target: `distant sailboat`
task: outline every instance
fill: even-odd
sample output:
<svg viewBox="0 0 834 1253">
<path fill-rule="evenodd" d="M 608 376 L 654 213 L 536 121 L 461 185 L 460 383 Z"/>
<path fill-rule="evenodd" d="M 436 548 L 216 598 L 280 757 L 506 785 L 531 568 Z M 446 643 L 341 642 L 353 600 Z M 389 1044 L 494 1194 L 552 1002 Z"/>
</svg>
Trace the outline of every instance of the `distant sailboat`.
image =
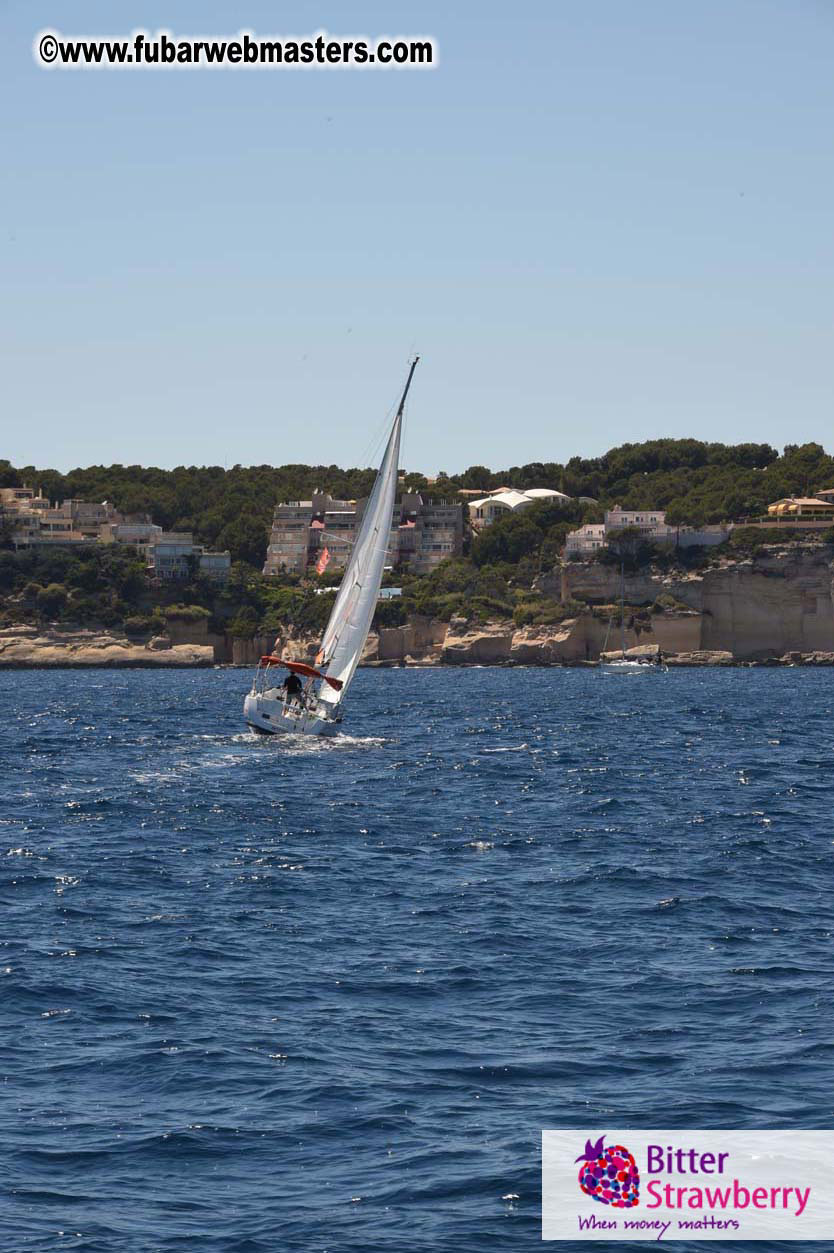
<svg viewBox="0 0 834 1253">
<path fill-rule="evenodd" d="M 321 735 L 334 735 L 342 718 L 341 709 L 373 620 L 386 559 L 397 487 L 401 431 L 405 403 L 419 357 L 413 359 L 382 459 L 342 581 L 313 666 L 272 656 L 261 657 L 251 690 L 244 700 L 244 718 L 252 728 L 263 733 L 297 732 Z M 283 668 L 307 679 L 307 683 L 296 696 L 290 696 L 277 682 Z"/>
<path fill-rule="evenodd" d="M 620 636 L 621 642 L 620 659 L 605 661 L 606 667 L 621 669 L 625 668 L 632 669 L 642 665 L 639 660 L 626 658 L 625 641 L 625 615 L 624 611 L 625 595 L 625 583 L 624 560 L 621 564 L 620 609 Z"/>
<path fill-rule="evenodd" d="M 600 658 L 600 666 L 606 669 L 627 670 L 644 669 L 653 664 L 648 657 L 630 658 L 626 657 L 625 638 L 625 571 L 624 560 L 621 565 L 620 606 L 620 638 L 621 646 L 619 658 L 608 660 L 605 655 L 608 639 L 607 633 L 603 653 Z M 608 631 L 610 632 L 611 619 L 609 619 Z M 658 662 L 660 657 L 660 653 L 658 648 Z"/>
</svg>

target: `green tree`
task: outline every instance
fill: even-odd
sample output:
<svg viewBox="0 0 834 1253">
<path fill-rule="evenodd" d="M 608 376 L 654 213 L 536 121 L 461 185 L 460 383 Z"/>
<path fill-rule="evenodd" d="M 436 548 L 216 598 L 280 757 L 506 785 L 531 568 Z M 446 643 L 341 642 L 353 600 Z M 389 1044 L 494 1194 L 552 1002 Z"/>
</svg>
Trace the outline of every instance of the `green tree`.
<svg viewBox="0 0 834 1253">
<path fill-rule="evenodd" d="M 263 522 L 251 517 L 239 516 L 224 526 L 217 539 L 217 546 L 222 551 L 228 550 L 235 554 L 237 558 L 257 568 L 263 567 L 268 541 L 268 532 Z"/>
<path fill-rule="evenodd" d="M 236 638 L 250 639 L 257 633 L 259 624 L 258 615 L 252 607 L 244 606 L 238 611 L 229 628 L 229 634 Z"/>
<path fill-rule="evenodd" d="M 49 585 L 40 589 L 36 597 L 36 603 L 39 613 L 47 617 L 58 617 L 67 605 L 67 589 L 60 583 L 50 583 Z"/>
</svg>

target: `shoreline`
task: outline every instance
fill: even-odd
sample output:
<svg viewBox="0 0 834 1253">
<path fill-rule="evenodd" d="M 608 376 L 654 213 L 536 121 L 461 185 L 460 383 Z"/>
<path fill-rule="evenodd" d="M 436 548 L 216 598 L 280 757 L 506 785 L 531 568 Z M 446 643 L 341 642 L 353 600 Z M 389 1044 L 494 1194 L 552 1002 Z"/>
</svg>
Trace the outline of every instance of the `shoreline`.
<svg viewBox="0 0 834 1253">
<path fill-rule="evenodd" d="M 253 662 L 220 662 L 202 658 L 191 660 L 162 660 L 138 659 L 108 660 L 0 660 L 0 671 L 83 670 L 252 670 L 256 668 Z M 493 669 L 573 669 L 600 670 L 611 664 L 596 660 L 534 661 L 500 660 L 488 661 L 457 661 L 412 659 L 408 661 L 394 660 L 375 660 L 360 664 L 359 669 L 429 669 L 434 670 Z M 749 659 L 694 657 L 688 653 L 664 657 L 664 666 L 669 669 L 746 669 L 823 668 L 834 667 L 834 654 L 816 654 Z M 647 670 L 664 669 L 649 662 L 640 668 Z"/>
</svg>

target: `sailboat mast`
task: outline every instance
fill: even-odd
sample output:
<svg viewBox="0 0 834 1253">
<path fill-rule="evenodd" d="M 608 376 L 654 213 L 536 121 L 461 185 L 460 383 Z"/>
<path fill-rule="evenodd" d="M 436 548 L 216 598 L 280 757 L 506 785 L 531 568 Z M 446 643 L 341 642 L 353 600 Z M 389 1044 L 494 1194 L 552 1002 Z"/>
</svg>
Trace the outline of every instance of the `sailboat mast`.
<svg viewBox="0 0 834 1253">
<path fill-rule="evenodd" d="M 397 419 L 402 418 L 406 400 L 416 366 L 421 358 L 417 354 L 411 363 L 408 375 L 397 412 Z"/>
<path fill-rule="evenodd" d="M 373 487 L 365 505 L 351 555 L 341 582 L 322 640 L 317 664 L 328 666 L 328 678 L 339 678 L 341 686 L 336 695 L 324 684 L 318 693 L 321 704 L 339 705 L 344 699 L 371 626 L 383 575 L 397 491 L 401 431 L 404 408 L 418 358 L 412 361 Z"/>
<path fill-rule="evenodd" d="M 622 658 L 625 658 L 625 630 L 624 607 L 624 558 L 621 562 L 621 595 L 620 599 L 621 617 L 621 650 Z"/>
</svg>

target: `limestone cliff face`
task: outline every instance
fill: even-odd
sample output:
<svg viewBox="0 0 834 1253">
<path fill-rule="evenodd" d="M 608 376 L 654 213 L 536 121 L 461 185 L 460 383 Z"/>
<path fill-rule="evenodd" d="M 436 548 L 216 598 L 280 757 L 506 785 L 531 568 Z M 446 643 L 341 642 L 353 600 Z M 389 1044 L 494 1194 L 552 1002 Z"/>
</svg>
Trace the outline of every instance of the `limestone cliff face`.
<svg viewBox="0 0 834 1253">
<path fill-rule="evenodd" d="M 620 629 L 609 630 L 607 618 L 584 613 L 555 625 L 538 625 L 516 628 L 512 621 L 478 622 L 454 616 L 449 623 L 435 619 L 415 617 L 405 625 L 370 634 L 359 665 L 485 665 L 508 664 L 543 665 L 577 664 L 597 660 L 605 647 L 620 649 Z M 632 629 L 625 631 L 625 648 L 643 646 L 654 653 L 658 646 L 666 653 L 684 653 L 701 648 L 701 617 L 696 611 L 679 610 L 651 616 L 641 635 Z M 312 661 L 318 646 L 317 636 L 286 637 L 276 651 L 288 659 Z M 234 641 L 234 663 L 256 665 L 260 654 L 271 650 L 274 639 L 257 638 L 250 641 Z"/>
<path fill-rule="evenodd" d="M 0 668 L 63 667 L 81 668 L 94 667 L 189 667 L 212 666 L 215 661 L 214 647 L 207 644 L 172 644 L 169 637 L 155 637 L 146 644 L 132 642 L 125 637 L 110 633 L 90 630 L 62 631 L 23 626 L 3 629 L 0 633 Z"/>
<path fill-rule="evenodd" d="M 507 663 L 510 659 L 515 630 L 512 622 L 495 622 L 473 625 L 460 618 L 453 618 L 449 624 L 442 647 L 441 657 L 444 664 L 486 664 Z"/>
<path fill-rule="evenodd" d="M 385 662 L 403 662 L 410 658 L 416 660 L 438 660 L 441 649 L 447 637 L 447 624 L 436 619 L 415 615 L 403 626 L 392 628 L 384 628 L 380 630 L 377 642 L 376 659 Z"/>
<path fill-rule="evenodd" d="M 176 619 L 168 620 L 165 631 L 166 635 L 174 646 L 182 644 L 191 645 L 205 645 L 214 648 L 215 660 L 219 662 L 226 660 L 226 638 L 224 634 L 209 632 L 207 619 L 199 619 L 194 622 L 184 622 Z"/>
<path fill-rule="evenodd" d="M 567 619 L 558 626 L 530 626 L 518 629 L 513 633 L 510 651 L 510 660 L 517 664 L 549 665 L 588 660 L 591 655 L 588 631 L 589 622 L 583 618 Z"/>
<path fill-rule="evenodd" d="M 629 605 L 648 604 L 665 594 L 696 614 L 688 620 L 684 612 L 652 616 L 654 639 L 666 651 L 695 651 L 699 649 L 728 652 L 737 660 L 759 660 L 792 652 L 805 653 L 834 651 L 834 550 L 829 546 L 811 546 L 801 549 L 781 549 L 768 556 L 736 561 L 726 560 L 698 574 L 664 575 L 642 572 L 625 578 L 625 599 Z M 616 567 L 590 563 L 569 563 L 560 571 L 542 577 L 539 587 L 543 592 L 568 598 L 587 599 L 591 604 L 616 603 L 620 595 L 620 576 Z"/>
<path fill-rule="evenodd" d="M 587 610 L 552 626 L 515 627 L 512 621 L 479 623 L 458 617 L 448 622 L 415 616 L 404 625 L 369 634 L 360 665 L 580 664 L 597 660 L 604 650 L 645 648 L 688 659 L 691 665 L 713 659 L 756 662 L 780 658 L 789 663 L 831 664 L 834 653 L 834 545 L 784 549 L 753 559 L 724 561 L 697 574 L 673 575 L 645 572 L 625 578 L 625 599 L 629 606 L 651 605 L 664 596 L 675 607 L 646 615 L 622 637 L 618 626 L 609 626 L 611 610 Z M 243 640 L 211 635 L 203 621 L 193 624 L 174 624 L 166 636 L 140 643 L 110 632 L 50 630 L 27 626 L 0 629 L 0 667 L 209 665 L 218 661 L 254 667 L 262 655 L 276 651 L 287 659 L 312 661 L 319 645 L 319 634 L 289 634 L 277 642 L 272 635 Z M 621 592 L 618 568 L 594 563 L 570 563 L 538 580 L 537 590 L 557 601 L 581 600 L 592 606 L 616 606 Z"/>
<path fill-rule="evenodd" d="M 605 618 L 585 616 L 578 621 L 584 624 L 585 637 L 588 642 L 587 655 L 594 660 L 605 650 L 614 651 L 620 649 L 623 637 L 626 650 L 645 646 L 656 652 L 658 648 L 665 654 L 690 652 L 702 648 L 702 615 L 695 610 L 674 610 L 650 615 L 639 634 L 631 627 L 622 634 L 618 626 L 612 625 L 610 631 Z"/>
<path fill-rule="evenodd" d="M 574 598 L 593 604 L 615 604 L 619 602 L 621 590 L 621 575 L 618 567 L 591 562 L 573 562 L 539 577 L 535 587 L 544 594 L 563 601 Z M 647 605 L 652 603 L 663 593 L 671 595 L 682 605 L 699 612 L 702 608 L 702 589 L 704 578 L 703 574 L 661 575 L 647 571 L 625 576 L 625 599 L 629 605 Z"/>
<path fill-rule="evenodd" d="M 249 639 L 240 639 L 229 636 L 226 637 L 227 660 L 235 665 L 256 666 L 262 655 L 269 655 L 273 653 L 276 642 L 275 634 L 264 636 L 259 635 Z M 285 656 L 292 660 L 308 660 L 300 640 L 287 638 L 281 642 L 281 651 L 275 650 L 277 655 Z"/>
<path fill-rule="evenodd" d="M 710 649 L 727 649 L 738 659 L 759 659 L 795 651 L 804 653 L 834 649 L 834 606 L 831 562 L 826 553 L 760 559 L 709 572 L 704 580 L 702 647 Z"/>
</svg>

